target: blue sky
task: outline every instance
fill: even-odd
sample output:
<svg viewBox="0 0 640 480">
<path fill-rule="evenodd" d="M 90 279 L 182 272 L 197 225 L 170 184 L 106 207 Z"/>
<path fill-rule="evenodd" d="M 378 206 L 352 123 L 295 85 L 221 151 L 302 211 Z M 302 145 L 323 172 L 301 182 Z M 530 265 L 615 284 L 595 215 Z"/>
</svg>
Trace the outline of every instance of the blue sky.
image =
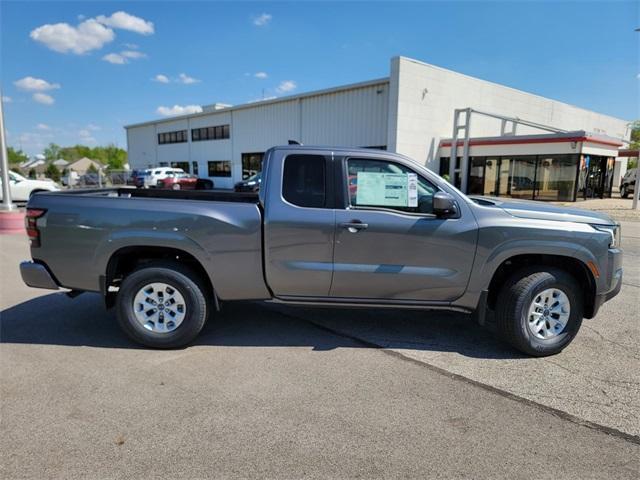
<svg viewBox="0 0 640 480">
<path fill-rule="evenodd" d="M 8 143 L 33 155 L 51 141 L 62 145 L 115 143 L 126 148 L 123 125 L 148 120 L 196 106 L 218 102 L 236 104 L 271 96 L 281 96 L 387 76 L 391 56 L 402 55 L 625 119 L 638 118 L 639 33 L 633 31 L 640 26 L 638 2 L 482 2 L 142 2 L 4 2 L 0 3 L 1 76 Z"/>
</svg>

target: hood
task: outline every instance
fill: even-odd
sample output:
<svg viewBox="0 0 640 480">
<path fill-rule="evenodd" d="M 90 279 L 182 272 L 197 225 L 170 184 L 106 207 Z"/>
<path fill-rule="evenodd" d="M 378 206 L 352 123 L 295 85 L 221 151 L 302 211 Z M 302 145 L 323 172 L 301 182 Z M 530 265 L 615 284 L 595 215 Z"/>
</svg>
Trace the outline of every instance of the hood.
<svg viewBox="0 0 640 480">
<path fill-rule="evenodd" d="M 497 197 L 479 196 L 474 195 L 469 197 L 473 201 L 484 206 L 493 206 L 502 209 L 514 217 L 558 221 L 604 225 L 613 225 L 617 223 L 608 215 L 600 212 L 576 208 L 559 206 L 553 205 L 545 202 Z"/>
<path fill-rule="evenodd" d="M 31 188 L 43 188 L 49 190 L 59 190 L 60 188 L 57 183 L 51 180 L 32 180 L 30 179 L 26 181 L 28 181 Z"/>
</svg>

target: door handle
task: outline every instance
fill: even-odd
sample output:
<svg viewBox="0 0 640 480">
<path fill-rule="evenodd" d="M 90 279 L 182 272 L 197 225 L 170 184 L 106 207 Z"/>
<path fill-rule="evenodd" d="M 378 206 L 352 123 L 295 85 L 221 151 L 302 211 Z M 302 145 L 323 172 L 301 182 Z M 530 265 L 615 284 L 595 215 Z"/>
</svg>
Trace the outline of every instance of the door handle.
<svg viewBox="0 0 640 480">
<path fill-rule="evenodd" d="M 351 233 L 356 233 L 367 228 L 368 228 L 368 224 L 357 221 L 353 220 L 355 221 L 342 223 L 339 225 L 343 228 L 345 228 Z"/>
</svg>

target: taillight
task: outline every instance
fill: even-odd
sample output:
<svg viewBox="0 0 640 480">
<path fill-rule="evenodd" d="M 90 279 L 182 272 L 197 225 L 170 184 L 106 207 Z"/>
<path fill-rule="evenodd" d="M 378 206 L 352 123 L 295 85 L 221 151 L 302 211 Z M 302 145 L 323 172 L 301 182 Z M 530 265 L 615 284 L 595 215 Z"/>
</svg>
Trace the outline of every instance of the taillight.
<svg viewBox="0 0 640 480">
<path fill-rule="evenodd" d="M 46 209 L 27 208 L 25 219 L 25 223 L 26 231 L 30 241 L 32 247 L 40 247 L 40 235 L 39 231 L 37 227 L 37 219 L 41 217 L 46 213 Z"/>
</svg>

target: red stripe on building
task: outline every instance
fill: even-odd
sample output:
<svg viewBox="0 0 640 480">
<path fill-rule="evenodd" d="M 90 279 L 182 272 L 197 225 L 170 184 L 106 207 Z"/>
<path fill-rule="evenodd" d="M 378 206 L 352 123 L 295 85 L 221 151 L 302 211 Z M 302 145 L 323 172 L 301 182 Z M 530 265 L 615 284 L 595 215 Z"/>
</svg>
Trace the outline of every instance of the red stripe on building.
<svg viewBox="0 0 640 480">
<path fill-rule="evenodd" d="M 512 138 L 502 139 L 470 140 L 470 146 L 502 145 L 525 144 L 554 143 L 585 142 L 618 147 L 624 145 L 620 142 L 609 141 L 591 137 L 576 137 L 544 138 L 539 138 L 527 139 L 514 137 Z M 440 142 L 442 147 L 451 147 L 452 143 L 451 141 Z M 458 140 L 457 144 L 459 147 L 464 145 L 464 141 Z"/>
</svg>

